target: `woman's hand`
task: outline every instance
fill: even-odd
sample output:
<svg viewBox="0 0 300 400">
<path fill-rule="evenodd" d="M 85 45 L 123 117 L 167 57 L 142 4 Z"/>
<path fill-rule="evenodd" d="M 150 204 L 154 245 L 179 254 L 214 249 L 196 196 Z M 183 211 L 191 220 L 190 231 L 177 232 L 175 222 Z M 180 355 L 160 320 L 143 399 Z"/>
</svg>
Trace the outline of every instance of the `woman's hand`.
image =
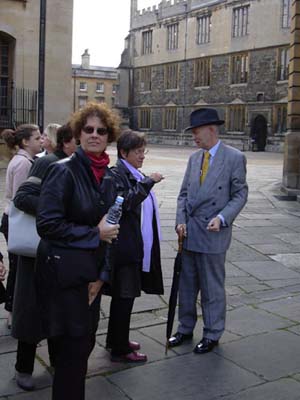
<svg viewBox="0 0 300 400">
<path fill-rule="evenodd" d="M 6 269 L 3 263 L 3 262 L 0 261 L 0 281 L 3 281 L 5 278 L 6 273 Z"/>
<path fill-rule="evenodd" d="M 90 282 L 88 287 L 88 291 L 89 305 L 91 305 L 95 299 L 103 285 L 104 282 L 100 280 L 98 280 L 94 282 Z"/>
<path fill-rule="evenodd" d="M 150 177 L 155 183 L 159 183 L 160 181 L 164 179 L 163 175 L 157 172 L 153 173 L 150 176 Z"/>
<path fill-rule="evenodd" d="M 100 231 L 100 240 L 110 243 L 112 243 L 112 240 L 117 238 L 119 231 L 120 226 L 119 224 L 113 225 L 106 222 L 106 216 L 108 215 L 104 215 L 104 217 L 103 217 L 98 225 L 98 227 Z"/>
</svg>

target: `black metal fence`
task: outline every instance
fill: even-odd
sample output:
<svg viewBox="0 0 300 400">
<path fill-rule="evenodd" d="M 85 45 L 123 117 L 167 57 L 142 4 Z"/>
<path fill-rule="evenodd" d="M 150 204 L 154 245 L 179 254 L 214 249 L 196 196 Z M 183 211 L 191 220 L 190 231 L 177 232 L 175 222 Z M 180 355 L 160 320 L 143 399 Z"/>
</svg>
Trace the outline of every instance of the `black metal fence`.
<svg viewBox="0 0 300 400">
<path fill-rule="evenodd" d="M 14 88 L 10 89 L 7 85 L 0 85 L 0 129 L 7 128 L 15 129 L 18 125 L 26 123 L 37 124 L 37 92 L 36 90 L 21 88 Z"/>
</svg>

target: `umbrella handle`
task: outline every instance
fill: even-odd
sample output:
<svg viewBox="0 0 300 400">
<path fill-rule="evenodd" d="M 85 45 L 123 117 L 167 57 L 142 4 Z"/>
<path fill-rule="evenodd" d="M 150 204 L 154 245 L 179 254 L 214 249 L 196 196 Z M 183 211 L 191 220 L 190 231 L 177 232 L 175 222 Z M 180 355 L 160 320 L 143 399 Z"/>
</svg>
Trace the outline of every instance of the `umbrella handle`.
<svg viewBox="0 0 300 400">
<path fill-rule="evenodd" d="M 180 230 L 178 233 L 178 253 L 181 253 L 182 251 L 184 237 L 183 232 L 183 230 Z"/>
</svg>

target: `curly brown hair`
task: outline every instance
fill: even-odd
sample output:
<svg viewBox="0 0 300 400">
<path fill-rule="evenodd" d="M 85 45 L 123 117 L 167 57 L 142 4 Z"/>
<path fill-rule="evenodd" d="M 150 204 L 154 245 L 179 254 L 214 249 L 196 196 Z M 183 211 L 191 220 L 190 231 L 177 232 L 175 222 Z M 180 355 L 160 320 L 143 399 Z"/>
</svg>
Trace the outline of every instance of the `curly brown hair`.
<svg viewBox="0 0 300 400">
<path fill-rule="evenodd" d="M 106 103 L 102 103 L 88 102 L 84 107 L 73 114 L 70 120 L 71 125 L 75 139 L 79 139 L 80 137 L 82 128 L 85 126 L 88 117 L 97 116 L 106 127 L 108 131 L 108 143 L 116 141 L 119 135 L 120 131 L 120 118 L 117 112 L 109 108 Z"/>
</svg>

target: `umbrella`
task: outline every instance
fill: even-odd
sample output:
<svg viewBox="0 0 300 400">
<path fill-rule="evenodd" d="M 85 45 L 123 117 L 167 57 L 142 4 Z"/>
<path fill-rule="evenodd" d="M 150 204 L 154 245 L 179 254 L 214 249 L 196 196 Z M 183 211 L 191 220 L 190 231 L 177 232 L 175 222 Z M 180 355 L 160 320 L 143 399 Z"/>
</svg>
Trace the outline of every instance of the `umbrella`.
<svg viewBox="0 0 300 400">
<path fill-rule="evenodd" d="M 167 320 L 166 335 L 166 339 L 165 354 L 167 354 L 168 346 L 169 348 L 168 342 L 172 332 L 177 302 L 177 298 L 179 283 L 179 279 L 181 268 L 182 261 L 181 258 L 183 239 L 183 233 L 181 230 L 178 235 L 178 251 L 175 259 L 173 272 L 173 276 L 171 290 L 169 300 L 168 316 Z"/>
</svg>

